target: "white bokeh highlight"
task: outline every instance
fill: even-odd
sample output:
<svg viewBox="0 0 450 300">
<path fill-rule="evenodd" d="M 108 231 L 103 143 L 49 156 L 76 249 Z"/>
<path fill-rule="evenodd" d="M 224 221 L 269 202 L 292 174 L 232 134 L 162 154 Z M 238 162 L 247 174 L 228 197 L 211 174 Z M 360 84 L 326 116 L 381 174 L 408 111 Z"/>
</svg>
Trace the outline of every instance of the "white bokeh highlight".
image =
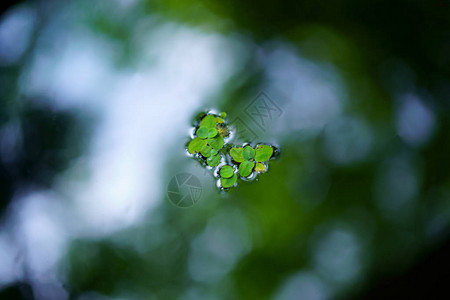
<svg viewBox="0 0 450 300">
<path fill-rule="evenodd" d="M 0 65 L 8 66 L 17 63 L 26 51 L 31 39 L 36 21 L 36 14 L 34 10 L 24 5 L 20 6 L 16 6 L 5 13 L 0 21 Z"/>
<path fill-rule="evenodd" d="M 421 146 L 430 140 L 436 123 L 434 114 L 430 108 L 416 95 L 412 94 L 407 94 L 401 97 L 399 109 L 397 110 L 396 127 L 398 135 L 407 143 L 413 146 Z"/>
</svg>

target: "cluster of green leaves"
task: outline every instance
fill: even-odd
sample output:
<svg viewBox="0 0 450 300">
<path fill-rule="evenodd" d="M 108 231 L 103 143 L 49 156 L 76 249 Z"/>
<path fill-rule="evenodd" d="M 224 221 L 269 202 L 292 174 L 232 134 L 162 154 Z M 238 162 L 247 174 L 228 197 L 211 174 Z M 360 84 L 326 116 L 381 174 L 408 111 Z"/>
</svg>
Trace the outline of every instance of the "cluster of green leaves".
<svg viewBox="0 0 450 300">
<path fill-rule="evenodd" d="M 229 188 L 233 186 L 236 183 L 237 179 L 237 173 L 236 175 L 235 170 L 232 166 L 226 165 L 224 165 L 220 170 L 219 175 L 220 173 L 220 178 L 221 186 L 224 188 Z"/>
<path fill-rule="evenodd" d="M 234 147 L 230 149 L 230 155 L 239 167 L 239 173 L 241 177 L 247 177 L 251 175 L 253 171 L 260 172 L 266 172 L 267 166 L 263 163 L 268 161 L 272 156 L 274 151 L 272 146 L 266 145 L 259 145 L 254 149 L 249 144 L 244 147 Z"/>
<path fill-rule="evenodd" d="M 274 148 L 269 145 L 257 145 L 254 149 L 251 145 L 235 146 L 233 145 L 227 153 L 224 149 L 224 137 L 227 137 L 229 133 L 225 121 L 226 113 L 221 113 L 220 115 L 208 114 L 202 118 L 195 132 L 194 137 L 188 144 L 188 152 L 206 161 L 206 164 L 214 168 L 220 164 L 222 155 L 225 155 L 231 163 L 221 167 L 218 173 L 220 177 L 220 183 L 222 188 L 229 188 L 235 185 L 237 181 L 238 175 L 245 178 L 250 176 L 254 172 L 262 173 L 266 171 L 268 160 L 274 155 Z"/>
<path fill-rule="evenodd" d="M 221 158 L 220 151 L 224 145 L 224 138 L 227 134 L 227 131 L 224 119 L 227 115 L 225 113 L 221 113 L 219 117 L 212 114 L 207 115 L 203 117 L 195 133 L 195 137 L 189 142 L 188 149 L 189 153 L 194 154 L 199 153 L 205 159 L 207 164 L 212 167 L 216 167 L 220 162 Z"/>
<path fill-rule="evenodd" d="M 267 169 L 266 163 L 273 155 L 274 151 L 272 146 L 266 145 L 259 145 L 254 148 L 249 145 L 241 147 L 231 147 L 229 151 L 229 155 L 232 159 L 232 162 L 235 167 L 228 165 L 224 165 L 219 171 L 221 186 L 224 188 L 229 188 L 235 185 L 238 177 L 235 171 L 238 171 L 239 176 L 245 178 L 250 176 L 254 172 L 265 172 Z"/>
</svg>

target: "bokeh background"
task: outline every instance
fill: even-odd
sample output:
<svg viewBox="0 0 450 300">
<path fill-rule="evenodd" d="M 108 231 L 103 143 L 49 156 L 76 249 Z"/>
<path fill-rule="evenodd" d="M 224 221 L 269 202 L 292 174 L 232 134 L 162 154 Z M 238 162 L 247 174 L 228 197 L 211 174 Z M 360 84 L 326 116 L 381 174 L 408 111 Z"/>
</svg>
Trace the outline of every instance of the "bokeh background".
<svg viewBox="0 0 450 300">
<path fill-rule="evenodd" d="M 322 1 L 154 0 L 4 1 L 0 22 L 0 299 L 307 299 L 436 299 L 437 294 L 449 296 L 450 262 L 450 0 L 413 1 Z M 239 138 L 279 145 L 280 157 L 270 163 L 269 171 L 252 182 L 239 181 L 239 186 L 226 193 L 217 190 L 214 176 L 184 152 L 194 118 L 199 112 L 211 110 L 226 111 L 230 120 L 241 126 Z M 195 175 L 202 183 L 202 195 L 196 205 L 185 209 L 173 206 L 167 199 L 167 186 L 172 177 L 184 171 Z M 259 108 L 264 120 L 250 113 L 262 91 L 279 112 Z"/>
</svg>

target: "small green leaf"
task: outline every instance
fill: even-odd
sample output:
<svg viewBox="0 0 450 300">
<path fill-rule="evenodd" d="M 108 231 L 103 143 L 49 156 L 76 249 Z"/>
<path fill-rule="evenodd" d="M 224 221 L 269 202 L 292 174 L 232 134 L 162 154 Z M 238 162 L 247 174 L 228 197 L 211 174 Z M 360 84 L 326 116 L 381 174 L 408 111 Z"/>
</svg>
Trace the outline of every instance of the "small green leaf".
<svg viewBox="0 0 450 300">
<path fill-rule="evenodd" d="M 261 145 L 256 148 L 255 159 L 258 162 L 262 162 L 270 159 L 273 153 L 273 149 L 271 146 L 265 145 Z"/>
<path fill-rule="evenodd" d="M 240 164 L 239 168 L 239 172 L 242 177 L 248 177 L 252 172 L 254 165 L 255 167 L 255 162 L 251 161 L 253 162 L 248 161 L 244 161 L 244 162 Z"/>
<path fill-rule="evenodd" d="M 231 187 L 236 183 L 237 179 L 237 175 L 235 174 L 234 174 L 229 178 L 225 178 L 221 177 L 220 181 L 223 188 L 227 188 Z"/>
<path fill-rule="evenodd" d="M 223 137 L 220 135 L 216 135 L 216 136 L 212 138 L 208 138 L 208 144 L 213 148 L 217 150 L 219 150 L 223 147 L 224 143 Z"/>
<path fill-rule="evenodd" d="M 202 126 L 204 127 L 200 127 L 197 131 L 197 136 L 203 139 L 207 138 L 209 133 L 209 128 Z"/>
<path fill-rule="evenodd" d="M 255 156 L 255 151 L 252 147 L 248 145 L 249 146 L 245 146 L 243 152 L 243 156 L 245 160 L 249 160 L 254 158 Z"/>
<path fill-rule="evenodd" d="M 266 168 L 264 164 L 257 162 L 259 163 L 256 163 L 255 167 L 255 171 L 258 172 L 265 172 L 266 170 Z"/>
<path fill-rule="evenodd" d="M 243 156 L 243 148 L 239 148 L 241 147 L 237 148 L 231 148 L 230 150 L 230 154 L 234 161 L 235 161 L 240 163 L 245 161 L 244 157 Z"/>
<path fill-rule="evenodd" d="M 205 146 L 204 145 L 200 151 L 201 154 L 205 157 L 209 157 L 211 156 L 211 152 L 212 148 L 210 146 L 206 145 Z"/>
<path fill-rule="evenodd" d="M 218 131 L 214 128 L 209 128 L 208 133 L 208 137 L 211 138 L 215 137 L 218 133 Z"/>
<path fill-rule="evenodd" d="M 234 173 L 234 169 L 230 166 L 228 165 L 226 165 L 222 167 L 220 171 L 220 176 L 224 178 L 228 178 L 232 177 Z"/>
<path fill-rule="evenodd" d="M 226 118 L 227 114 L 225 112 L 221 112 L 220 115 L 220 116 L 222 119 Z"/>
<path fill-rule="evenodd" d="M 220 155 L 218 154 L 213 155 L 213 154 L 208 158 L 207 159 L 207 164 L 212 167 L 216 167 L 220 162 Z"/>
<path fill-rule="evenodd" d="M 218 150 L 214 149 L 211 150 L 211 155 L 216 155 L 218 152 Z"/>
<path fill-rule="evenodd" d="M 216 120 L 216 122 L 220 124 L 224 123 L 224 120 L 220 118 L 217 117 Z"/>
<path fill-rule="evenodd" d="M 200 152 L 202 148 L 206 145 L 206 140 L 204 140 L 200 138 L 196 137 L 189 143 L 188 148 L 189 153 L 193 154 L 197 152 Z"/>
<path fill-rule="evenodd" d="M 206 115 L 202 120 L 200 124 L 200 127 L 215 128 L 216 126 L 216 120 L 214 116 L 212 115 Z"/>
</svg>

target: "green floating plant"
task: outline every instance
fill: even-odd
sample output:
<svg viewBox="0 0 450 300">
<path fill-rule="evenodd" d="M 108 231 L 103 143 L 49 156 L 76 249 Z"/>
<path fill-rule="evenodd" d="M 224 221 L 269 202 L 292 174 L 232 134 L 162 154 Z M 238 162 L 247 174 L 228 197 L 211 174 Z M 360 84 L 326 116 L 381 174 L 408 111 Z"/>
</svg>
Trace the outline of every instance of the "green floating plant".
<svg viewBox="0 0 450 300">
<path fill-rule="evenodd" d="M 206 157 L 206 162 L 209 166 L 213 167 L 217 166 L 220 162 L 221 158 L 219 151 L 223 148 L 224 144 L 224 135 L 228 133 L 228 131 L 223 129 L 223 125 L 224 121 L 221 117 L 217 117 L 214 115 L 210 114 L 203 117 L 198 128 L 195 133 L 196 137 L 189 142 L 188 148 L 188 152 L 192 154 L 200 153 L 205 159 Z"/>
<path fill-rule="evenodd" d="M 272 156 L 274 152 L 272 146 L 266 145 L 258 145 L 254 150 L 249 144 L 243 148 L 241 147 L 235 147 L 230 149 L 229 154 L 233 159 L 239 166 L 239 172 L 240 176 L 245 177 L 249 177 L 254 171 L 259 172 L 266 172 L 266 165 L 262 163 L 268 161 Z"/>
<path fill-rule="evenodd" d="M 224 188 L 229 188 L 233 186 L 236 182 L 237 180 L 237 176 L 234 171 L 235 171 L 231 166 L 227 165 L 224 165 L 220 170 L 219 175 L 220 173 L 220 178 L 221 186 Z"/>
<path fill-rule="evenodd" d="M 200 159 L 213 169 L 220 165 L 222 157 L 231 164 L 222 165 L 217 173 L 220 180 L 220 185 L 223 189 L 227 189 L 236 185 L 238 177 L 247 178 L 251 176 L 254 172 L 261 173 L 266 172 L 268 162 L 274 155 L 274 146 L 261 144 L 254 148 L 250 145 L 237 146 L 233 145 L 229 148 L 225 148 L 225 140 L 229 135 L 229 131 L 226 120 L 227 115 L 224 111 L 218 115 L 210 113 L 202 115 L 197 122 L 193 138 L 188 144 L 187 149 L 189 153 Z M 229 149 L 228 153 L 225 149 Z"/>
</svg>

